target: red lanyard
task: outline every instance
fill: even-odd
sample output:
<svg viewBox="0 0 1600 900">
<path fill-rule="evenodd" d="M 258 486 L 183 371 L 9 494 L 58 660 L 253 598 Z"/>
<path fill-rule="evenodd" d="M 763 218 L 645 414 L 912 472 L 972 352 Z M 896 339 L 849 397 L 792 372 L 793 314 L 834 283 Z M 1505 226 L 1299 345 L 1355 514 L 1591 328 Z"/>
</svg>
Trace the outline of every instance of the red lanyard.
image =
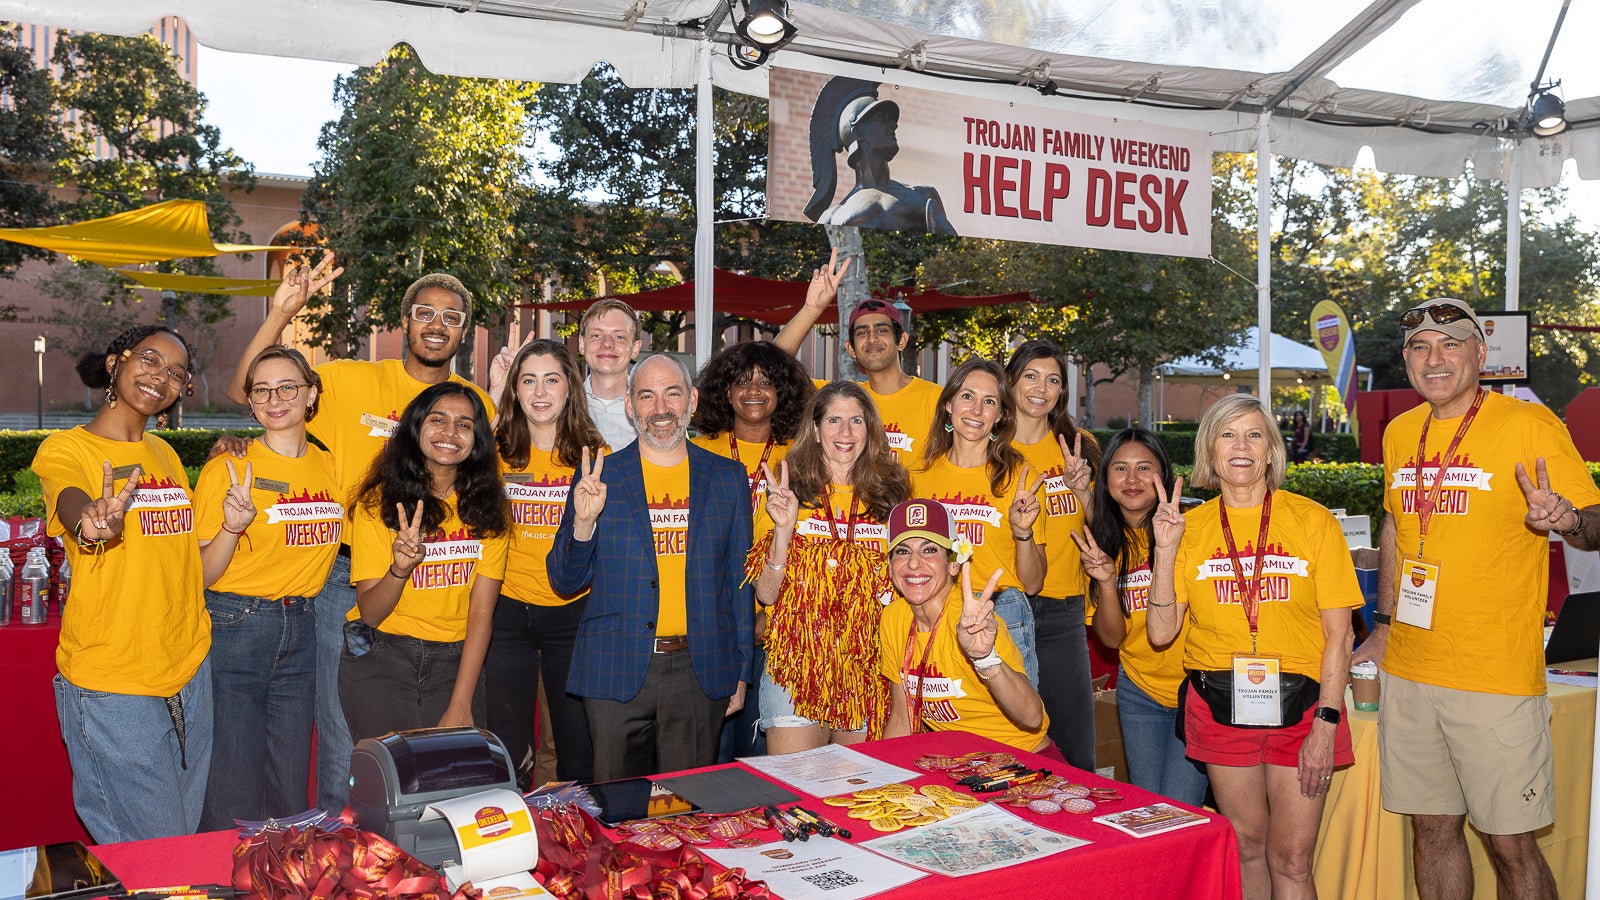
<svg viewBox="0 0 1600 900">
<path fill-rule="evenodd" d="M 759 463 L 753 471 L 748 471 L 749 489 L 751 494 L 752 512 L 753 516 L 759 507 L 759 502 L 757 494 L 757 487 L 762 476 L 762 471 L 768 460 L 775 444 L 774 440 L 770 435 L 765 444 Z M 732 429 L 728 433 L 731 457 L 735 462 L 741 462 L 738 446 L 738 442 Z"/>
<path fill-rule="evenodd" d="M 1415 472 L 1416 510 L 1419 517 L 1420 529 L 1418 556 L 1422 554 L 1433 513 L 1435 512 L 1445 479 L 1457 450 L 1480 409 L 1486 395 L 1485 391 L 1479 389 L 1471 406 L 1464 416 L 1442 457 L 1432 487 L 1424 494 L 1422 480 L 1422 469 L 1428 432 L 1433 417 L 1431 413 L 1425 418 L 1419 438 L 1419 445 L 1415 459 Z"/>
<path fill-rule="evenodd" d="M 847 514 L 845 530 L 842 536 L 838 531 L 838 524 L 833 514 L 832 503 L 832 487 L 830 484 L 830 492 L 824 503 L 823 512 L 829 527 L 830 536 L 839 541 L 854 542 L 857 519 L 857 497 L 852 488 L 850 507 Z"/>
<path fill-rule="evenodd" d="M 1272 491 L 1268 489 L 1263 502 L 1258 536 L 1255 546 L 1254 567 L 1248 585 L 1245 579 L 1224 503 L 1219 499 L 1220 522 L 1239 593 L 1241 605 L 1246 615 L 1252 642 L 1252 654 L 1256 653 L 1256 639 L 1259 628 L 1259 609 L 1265 550 L 1271 511 Z"/>
<path fill-rule="evenodd" d="M 922 731 L 922 720 L 923 692 L 931 649 L 937 635 L 945 607 L 941 607 L 940 612 L 931 629 L 916 673 L 917 687 L 914 695 L 909 702 L 909 713 L 911 733 L 916 734 Z M 902 666 L 902 685 L 905 679 L 913 676 L 913 672 L 909 669 L 914 650 L 917 631 L 915 617 L 913 617 L 907 637 Z"/>
</svg>

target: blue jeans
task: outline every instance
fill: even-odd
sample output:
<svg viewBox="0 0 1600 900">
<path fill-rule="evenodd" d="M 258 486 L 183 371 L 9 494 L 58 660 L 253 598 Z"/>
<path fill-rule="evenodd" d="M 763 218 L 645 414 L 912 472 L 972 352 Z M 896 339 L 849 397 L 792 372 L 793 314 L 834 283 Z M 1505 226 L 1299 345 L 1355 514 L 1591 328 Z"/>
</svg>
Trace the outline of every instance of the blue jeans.
<svg viewBox="0 0 1600 900">
<path fill-rule="evenodd" d="M 315 619 L 311 597 L 291 597 L 274 600 L 206 590 L 206 605 L 212 621 L 212 671 L 214 722 L 212 765 L 201 822 L 201 831 L 228 830 L 235 820 L 258 821 L 268 817 L 286 817 L 306 809 L 316 688 Z"/>
<path fill-rule="evenodd" d="M 744 707 L 741 711 L 725 719 L 720 738 L 718 763 L 732 763 L 735 758 L 766 755 L 766 739 L 760 728 L 762 713 L 758 687 L 753 686 L 747 690 Z M 754 672 L 764 673 L 766 666 L 766 649 L 764 645 L 758 645 L 754 648 L 753 663 Z"/>
<path fill-rule="evenodd" d="M 1035 619 L 1035 633 L 1040 675 L 1038 687 L 1049 721 L 1049 735 L 1071 766 L 1090 771 L 1095 770 L 1096 748 L 1094 697 L 1090 668 L 1083 595 L 1077 595 L 1061 599 L 1036 596 L 1029 597 Z"/>
<path fill-rule="evenodd" d="M 1203 804 L 1208 781 L 1203 767 L 1185 757 L 1185 745 L 1174 735 L 1178 709 L 1163 706 L 1143 691 L 1119 668 L 1116 693 L 1118 713 L 1130 781 L 1140 788 L 1195 806 Z"/>
<path fill-rule="evenodd" d="M 316 806 L 334 813 L 341 811 L 348 802 L 348 771 L 353 744 L 339 696 L 340 661 L 343 650 L 343 624 L 350 609 L 354 608 L 356 595 L 350 580 L 350 559 L 340 554 L 335 560 L 325 585 L 314 601 L 316 645 L 316 692 L 315 717 L 317 741 L 316 779 L 317 783 Z"/>
<path fill-rule="evenodd" d="M 73 774 L 74 807 L 96 843 L 127 842 L 195 833 L 199 824 L 209 771 L 212 745 L 212 681 L 208 658 L 179 692 L 186 737 L 181 749 L 175 725 L 165 698 L 84 690 L 57 674 L 53 681 L 56 707 Z"/>
<path fill-rule="evenodd" d="M 1036 645 L 1034 614 L 1027 595 L 1018 588 L 1010 587 L 997 591 L 993 597 L 995 614 L 1005 625 L 1024 662 L 1025 672 L 1031 684 L 1037 689 L 1039 685 L 1039 666 Z M 974 592 L 981 588 L 975 585 Z"/>
</svg>

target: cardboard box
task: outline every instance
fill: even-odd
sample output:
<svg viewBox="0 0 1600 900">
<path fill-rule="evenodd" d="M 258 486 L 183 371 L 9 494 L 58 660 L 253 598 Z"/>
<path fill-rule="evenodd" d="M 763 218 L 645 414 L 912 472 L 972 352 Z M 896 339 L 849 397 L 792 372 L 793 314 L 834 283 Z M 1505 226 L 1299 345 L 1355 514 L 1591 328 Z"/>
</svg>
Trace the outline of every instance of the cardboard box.
<svg viewBox="0 0 1600 900">
<path fill-rule="evenodd" d="M 1129 778 L 1117 710 L 1115 689 L 1103 689 L 1108 677 L 1102 676 L 1095 680 L 1095 699 L 1096 773 L 1128 784 Z"/>
</svg>

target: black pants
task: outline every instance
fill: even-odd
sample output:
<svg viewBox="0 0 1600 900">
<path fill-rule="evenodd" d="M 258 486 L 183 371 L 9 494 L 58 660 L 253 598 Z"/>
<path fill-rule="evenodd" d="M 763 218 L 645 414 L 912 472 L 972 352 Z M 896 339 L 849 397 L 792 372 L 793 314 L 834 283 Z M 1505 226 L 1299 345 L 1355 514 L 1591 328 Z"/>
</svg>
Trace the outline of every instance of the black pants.
<svg viewBox="0 0 1600 900">
<path fill-rule="evenodd" d="M 586 606 L 586 598 L 563 606 L 536 606 L 501 595 L 494 611 L 492 636 L 484 666 L 487 702 L 487 728 L 501 738 L 516 765 L 518 785 L 525 793 L 532 785 L 537 743 L 537 684 L 542 674 L 556 753 L 557 779 L 593 782 L 593 752 L 583 700 L 565 693 L 577 628 Z"/>
<path fill-rule="evenodd" d="M 1029 596 L 1034 618 L 1039 671 L 1039 692 L 1050 721 L 1048 733 L 1070 764 L 1077 768 L 1093 771 L 1095 767 L 1094 699 L 1090 671 L 1083 595 L 1063 599 Z"/>
<path fill-rule="evenodd" d="M 627 701 L 584 698 L 594 750 L 595 779 L 602 781 L 638 777 L 712 765 L 716 762 L 721 728 L 730 698 L 707 698 L 694 673 L 689 650 L 652 655 L 643 686 L 635 697 Z"/>
<path fill-rule="evenodd" d="M 437 726 L 448 706 L 454 688 L 462 651 L 462 642 L 438 642 L 375 631 L 371 650 L 358 658 L 345 651 L 340 659 L 339 694 L 353 742 L 395 731 Z M 474 722 L 481 726 L 485 720 L 483 684 L 481 677 L 473 695 L 472 712 Z"/>
</svg>

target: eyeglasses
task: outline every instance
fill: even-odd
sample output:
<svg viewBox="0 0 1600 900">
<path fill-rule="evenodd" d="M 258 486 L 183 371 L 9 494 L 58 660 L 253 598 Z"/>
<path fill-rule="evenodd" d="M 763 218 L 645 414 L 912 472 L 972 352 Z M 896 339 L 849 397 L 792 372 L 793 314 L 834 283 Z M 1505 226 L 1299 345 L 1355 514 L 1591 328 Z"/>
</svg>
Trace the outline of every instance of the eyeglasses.
<svg viewBox="0 0 1600 900">
<path fill-rule="evenodd" d="M 1422 324 L 1426 315 L 1433 323 L 1442 325 L 1454 323 L 1465 319 L 1472 322 L 1471 313 L 1455 305 L 1442 303 L 1412 308 L 1405 312 L 1400 319 L 1402 327 L 1410 329 Z"/>
<path fill-rule="evenodd" d="M 451 328 L 461 328 L 467 323 L 467 316 L 465 312 L 451 309 L 439 310 L 431 306 L 418 304 L 411 307 L 410 317 L 420 323 L 426 324 L 432 322 L 437 316 L 444 325 Z"/>
<path fill-rule="evenodd" d="M 149 375 L 164 374 L 169 382 L 180 388 L 189 382 L 191 374 L 185 367 L 167 367 L 164 357 L 155 350 L 147 350 L 135 356 L 143 373 Z"/>
<path fill-rule="evenodd" d="M 309 386 L 305 384 L 288 383 L 279 385 L 275 387 L 260 387 L 249 390 L 248 395 L 250 402 L 256 404 L 266 404 L 274 395 L 279 401 L 286 402 L 295 400 L 301 388 Z"/>
</svg>

